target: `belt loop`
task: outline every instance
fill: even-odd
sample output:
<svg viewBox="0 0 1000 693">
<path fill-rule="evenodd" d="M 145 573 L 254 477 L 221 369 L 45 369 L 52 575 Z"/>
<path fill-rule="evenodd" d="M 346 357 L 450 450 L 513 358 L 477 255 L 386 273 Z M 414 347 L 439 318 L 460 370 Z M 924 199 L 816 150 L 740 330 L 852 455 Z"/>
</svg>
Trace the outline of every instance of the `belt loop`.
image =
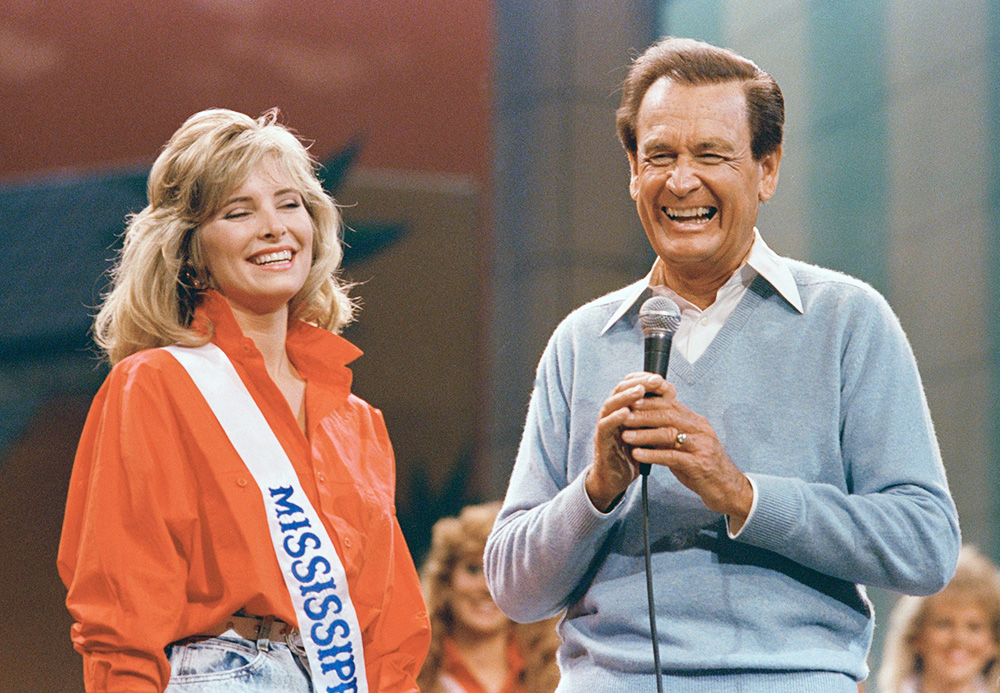
<svg viewBox="0 0 1000 693">
<path fill-rule="evenodd" d="M 274 615 L 269 615 L 261 618 L 261 622 L 258 629 L 257 646 L 258 651 L 268 652 L 270 648 L 270 642 L 271 630 L 274 619 Z"/>
</svg>

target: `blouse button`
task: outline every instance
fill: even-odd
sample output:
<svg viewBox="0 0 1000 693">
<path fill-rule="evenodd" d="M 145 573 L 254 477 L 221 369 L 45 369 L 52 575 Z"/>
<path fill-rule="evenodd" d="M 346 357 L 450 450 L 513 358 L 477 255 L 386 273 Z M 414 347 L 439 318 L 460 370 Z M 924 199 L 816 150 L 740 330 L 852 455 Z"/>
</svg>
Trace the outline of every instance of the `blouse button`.
<svg viewBox="0 0 1000 693">
<path fill-rule="evenodd" d="M 346 537 L 345 536 L 344 541 L 345 546 L 350 547 L 352 543 L 350 537 Z"/>
<path fill-rule="evenodd" d="M 319 481 L 324 482 L 326 478 L 325 473 L 323 472 L 317 472 L 317 477 Z"/>
<path fill-rule="evenodd" d="M 247 486 L 248 482 L 246 478 L 241 477 L 237 479 L 237 482 L 238 486 L 243 487 Z"/>
</svg>

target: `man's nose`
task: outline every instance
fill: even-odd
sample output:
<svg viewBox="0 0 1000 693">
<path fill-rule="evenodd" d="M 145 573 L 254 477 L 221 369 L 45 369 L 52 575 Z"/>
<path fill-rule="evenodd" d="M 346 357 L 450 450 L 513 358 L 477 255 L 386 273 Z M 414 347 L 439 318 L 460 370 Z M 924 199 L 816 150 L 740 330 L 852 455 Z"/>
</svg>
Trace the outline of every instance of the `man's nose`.
<svg viewBox="0 0 1000 693">
<path fill-rule="evenodd" d="M 694 168 L 689 162 L 681 158 L 675 162 L 673 167 L 668 173 L 666 184 L 667 188 L 676 196 L 681 197 L 693 191 L 700 185 L 700 181 Z"/>
</svg>

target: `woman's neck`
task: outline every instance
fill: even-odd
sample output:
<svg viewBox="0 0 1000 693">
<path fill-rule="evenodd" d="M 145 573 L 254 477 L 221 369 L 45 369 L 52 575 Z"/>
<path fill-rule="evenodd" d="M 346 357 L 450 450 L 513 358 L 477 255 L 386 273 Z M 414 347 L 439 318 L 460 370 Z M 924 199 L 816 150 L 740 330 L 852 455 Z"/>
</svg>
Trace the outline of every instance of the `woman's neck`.
<svg viewBox="0 0 1000 693">
<path fill-rule="evenodd" d="M 231 304 L 234 315 L 244 335 L 252 340 L 263 357 L 267 371 L 273 380 L 277 380 L 290 369 L 290 363 L 287 356 L 286 343 L 288 320 L 287 306 L 275 313 L 261 314 L 251 313 Z"/>
<path fill-rule="evenodd" d="M 233 313 L 244 335 L 253 341 L 263 358 L 267 372 L 286 400 L 301 430 L 306 433 L 306 422 L 304 402 L 305 390 L 305 382 L 294 367 L 287 354 L 286 345 L 288 326 L 288 312 L 287 305 L 277 312 L 265 314 L 258 314 L 245 311 L 231 303 Z"/>
<path fill-rule="evenodd" d="M 452 639 L 470 671 L 488 692 L 494 693 L 502 689 L 509 674 L 509 665 L 507 657 L 507 651 L 509 644 L 509 629 L 502 629 L 494 633 L 484 635 L 459 631 L 453 634 Z"/>
<path fill-rule="evenodd" d="M 973 679 L 951 680 L 946 678 L 930 676 L 925 672 L 919 682 L 918 693 L 978 693 L 982 690 L 980 686 L 981 680 L 977 677 Z"/>
</svg>

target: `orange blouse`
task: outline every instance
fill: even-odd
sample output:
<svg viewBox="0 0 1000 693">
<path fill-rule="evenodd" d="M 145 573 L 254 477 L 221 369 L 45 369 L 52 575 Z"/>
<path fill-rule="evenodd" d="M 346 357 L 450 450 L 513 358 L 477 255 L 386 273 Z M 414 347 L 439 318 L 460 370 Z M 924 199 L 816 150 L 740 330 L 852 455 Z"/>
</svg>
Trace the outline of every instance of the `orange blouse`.
<svg viewBox="0 0 1000 693">
<path fill-rule="evenodd" d="M 488 693 L 468 667 L 457 646 L 451 638 L 444 638 L 442 642 L 443 653 L 442 676 L 445 691 L 459 691 L 463 693 Z M 519 647 L 516 641 L 511 637 L 507 650 L 508 674 L 500 693 L 528 693 L 521 683 L 521 675 L 524 670 L 524 661 Z"/>
<path fill-rule="evenodd" d="M 87 691 L 163 691 L 170 675 L 165 646 L 209 628 L 240 609 L 293 623 L 297 620 L 272 546 L 260 491 L 186 371 L 168 352 L 152 348 L 118 362 L 96 396 L 86 422 L 74 463 L 58 559 L 59 572 L 68 589 L 67 605 L 76 622 L 71 630 L 74 646 L 83 656 Z M 286 346 L 291 361 L 304 380 L 307 435 L 303 434 L 288 404 L 268 374 L 253 341 L 243 335 L 224 297 L 209 291 L 197 312 L 214 324 L 213 342 L 227 354 L 286 452 L 343 561 L 362 632 L 369 688 L 373 692 L 417 691 L 415 681 L 429 645 L 429 626 L 416 572 L 394 512 L 394 457 L 381 413 L 350 393 L 351 373 L 347 364 L 362 353 L 345 339 L 301 322 L 290 326 Z"/>
</svg>

